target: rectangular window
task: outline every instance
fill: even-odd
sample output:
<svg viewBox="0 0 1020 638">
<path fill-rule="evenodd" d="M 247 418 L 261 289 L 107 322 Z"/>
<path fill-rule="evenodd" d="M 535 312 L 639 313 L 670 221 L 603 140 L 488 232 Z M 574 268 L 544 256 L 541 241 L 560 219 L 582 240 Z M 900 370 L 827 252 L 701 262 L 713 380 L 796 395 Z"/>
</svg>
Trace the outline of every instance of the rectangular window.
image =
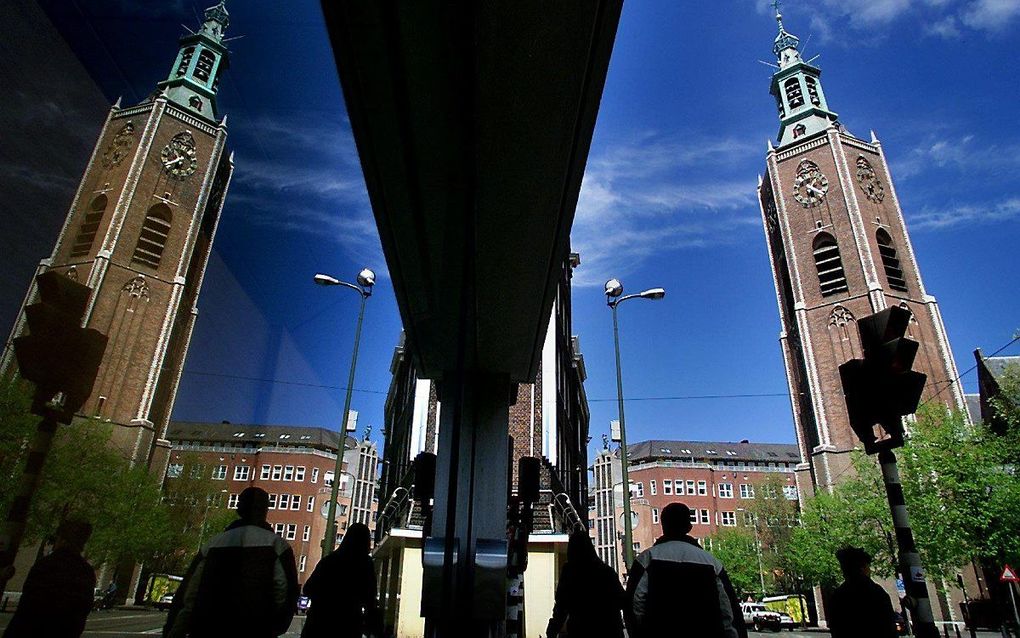
<svg viewBox="0 0 1020 638">
<path fill-rule="evenodd" d="M 178 463 L 173 463 L 168 466 L 167 473 L 167 478 L 178 478 L 181 476 L 183 469 L 183 465 Z"/>
<path fill-rule="evenodd" d="M 693 524 L 697 524 L 699 519 L 698 518 L 698 510 L 696 509 L 691 509 L 690 511 L 690 515 L 691 523 Z"/>
<path fill-rule="evenodd" d="M 672 490 L 673 484 L 672 480 L 663 480 L 663 491 L 664 495 L 672 495 Z"/>
<path fill-rule="evenodd" d="M 697 493 L 702 496 L 707 495 L 707 481 L 698 481 L 697 487 L 698 491 Z"/>
<path fill-rule="evenodd" d="M 750 499 L 754 498 L 754 492 L 753 485 L 749 484 L 740 484 L 740 498 L 745 499 Z"/>
<path fill-rule="evenodd" d="M 318 483 L 319 473 L 320 472 L 319 468 L 312 468 L 311 477 L 311 482 L 314 483 Z"/>
<path fill-rule="evenodd" d="M 684 485 L 684 481 L 681 479 L 677 479 L 674 481 L 675 487 L 675 495 L 681 496 L 685 494 Z"/>
<path fill-rule="evenodd" d="M 250 476 L 250 472 L 251 468 L 246 465 L 236 465 L 233 479 L 236 481 L 248 481 Z"/>
<path fill-rule="evenodd" d="M 306 508 L 308 512 L 312 512 L 314 509 L 315 496 L 309 496 L 308 499 L 307 504 L 307 508 Z"/>
<path fill-rule="evenodd" d="M 290 504 L 290 494 L 280 494 L 279 496 L 278 509 L 284 510 L 289 508 Z"/>
<path fill-rule="evenodd" d="M 277 481 L 281 480 L 282 476 L 282 472 L 283 468 L 279 465 L 274 465 L 272 472 L 272 480 Z"/>
<path fill-rule="evenodd" d="M 653 524 L 659 524 L 659 512 L 658 508 L 652 508 L 652 520 Z"/>
<path fill-rule="evenodd" d="M 652 496 L 657 495 L 657 485 L 656 480 L 650 480 L 650 492 Z"/>
<path fill-rule="evenodd" d="M 695 484 L 695 480 L 687 480 L 686 483 L 687 495 L 696 495 Z"/>
<path fill-rule="evenodd" d="M 285 535 L 286 540 L 295 540 L 297 533 L 297 524 L 287 524 L 286 529 L 286 537 Z"/>
<path fill-rule="evenodd" d="M 736 527 L 736 519 L 735 512 L 729 511 L 722 511 L 721 514 L 721 522 L 722 526 L 727 527 Z"/>
<path fill-rule="evenodd" d="M 642 482 L 632 484 L 632 488 L 637 498 L 644 498 L 644 486 Z"/>
<path fill-rule="evenodd" d="M 323 485 L 327 487 L 331 487 L 333 483 L 334 475 L 334 471 L 329 470 L 325 472 L 323 479 Z"/>
<path fill-rule="evenodd" d="M 301 555 L 299 561 L 299 571 L 303 573 L 306 569 L 307 557 L 306 555 Z"/>
<path fill-rule="evenodd" d="M 293 494 L 291 501 L 291 510 L 300 510 L 301 504 L 301 499 L 303 497 L 299 494 Z"/>
<path fill-rule="evenodd" d="M 228 503 L 227 505 L 228 509 L 236 509 L 238 501 L 239 494 L 230 494 L 228 497 Z"/>
<path fill-rule="evenodd" d="M 193 464 L 190 469 L 190 477 L 194 479 L 200 478 L 204 472 L 205 465 L 201 464 Z"/>
<path fill-rule="evenodd" d="M 710 511 L 705 509 L 700 510 L 701 522 L 703 524 L 710 524 Z"/>
<path fill-rule="evenodd" d="M 303 466 L 298 466 L 295 470 L 295 481 L 303 482 L 305 479 L 306 468 Z"/>
<path fill-rule="evenodd" d="M 784 496 L 789 500 L 798 500 L 798 491 L 796 486 L 792 486 L 788 485 L 783 487 Z"/>
<path fill-rule="evenodd" d="M 226 465 L 219 465 L 213 469 L 212 475 L 212 479 L 217 480 L 225 480 L 227 473 L 227 469 L 228 469 Z"/>
<path fill-rule="evenodd" d="M 269 496 L 269 509 L 275 509 L 277 504 L 277 494 L 273 493 L 271 493 L 267 496 Z"/>
<path fill-rule="evenodd" d="M 260 479 L 263 480 L 270 480 L 271 465 L 262 465 Z"/>
<path fill-rule="evenodd" d="M 284 534 L 286 529 L 285 525 L 281 523 L 277 523 L 274 527 L 274 530 L 276 534 L 282 537 Z"/>
<path fill-rule="evenodd" d="M 304 525 L 303 529 L 302 540 L 306 542 L 310 540 L 310 535 L 311 527 L 308 525 Z"/>
<path fill-rule="evenodd" d="M 718 493 L 720 498 L 733 499 L 733 485 L 730 483 L 719 483 L 718 486 Z"/>
<path fill-rule="evenodd" d="M 294 466 L 288 465 L 284 467 L 283 476 L 283 480 L 288 481 L 294 481 Z"/>
</svg>

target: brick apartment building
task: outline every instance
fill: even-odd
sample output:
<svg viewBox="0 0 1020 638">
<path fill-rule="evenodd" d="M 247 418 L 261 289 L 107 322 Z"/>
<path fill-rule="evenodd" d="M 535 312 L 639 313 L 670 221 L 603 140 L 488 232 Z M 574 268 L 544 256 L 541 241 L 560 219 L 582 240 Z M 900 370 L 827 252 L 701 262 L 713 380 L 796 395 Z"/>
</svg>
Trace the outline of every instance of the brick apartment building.
<svg viewBox="0 0 1020 638">
<path fill-rule="evenodd" d="M 794 470 L 801 461 L 797 445 L 772 443 L 680 441 L 653 440 L 632 444 L 629 450 L 633 538 L 635 554 L 651 546 L 662 533 L 659 517 L 663 508 L 671 502 L 683 502 L 692 509 L 692 536 L 702 539 L 725 527 L 736 527 L 756 489 L 768 476 L 779 476 L 783 484 L 784 497 L 793 500 L 799 499 Z M 591 510 L 593 539 L 600 557 L 623 574 L 622 545 L 623 528 L 622 475 L 618 449 L 600 451 L 592 465 L 593 483 Z"/>
<path fill-rule="evenodd" d="M 321 543 L 326 527 L 326 514 L 334 475 L 339 436 L 337 432 L 320 428 L 220 423 L 171 422 L 168 433 L 172 448 L 166 476 L 167 482 L 191 472 L 207 473 L 215 481 L 224 481 L 221 493 L 226 507 L 235 508 L 240 491 L 251 486 L 260 487 L 270 494 L 269 523 L 280 536 L 291 543 L 297 562 L 299 582 L 304 582 L 321 557 Z M 361 522 L 374 529 L 378 502 L 376 496 L 378 457 L 375 443 L 347 436 L 338 503 L 338 543 L 349 522 Z"/>
</svg>

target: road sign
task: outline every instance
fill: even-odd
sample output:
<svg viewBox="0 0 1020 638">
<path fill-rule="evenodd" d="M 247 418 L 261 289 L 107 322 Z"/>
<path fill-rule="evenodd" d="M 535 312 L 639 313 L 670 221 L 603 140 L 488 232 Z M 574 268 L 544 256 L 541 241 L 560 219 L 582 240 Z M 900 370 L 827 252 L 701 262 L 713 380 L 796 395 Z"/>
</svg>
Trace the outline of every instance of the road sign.
<svg viewBox="0 0 1020 638">
<path fill-rule="evenodd" d="M 1006 565 L 1000 578 L 1000 582 L 1020 582 L 1020 577 L 1018 577 L 1017 572 L 1010 565 Z"/>
</svg>

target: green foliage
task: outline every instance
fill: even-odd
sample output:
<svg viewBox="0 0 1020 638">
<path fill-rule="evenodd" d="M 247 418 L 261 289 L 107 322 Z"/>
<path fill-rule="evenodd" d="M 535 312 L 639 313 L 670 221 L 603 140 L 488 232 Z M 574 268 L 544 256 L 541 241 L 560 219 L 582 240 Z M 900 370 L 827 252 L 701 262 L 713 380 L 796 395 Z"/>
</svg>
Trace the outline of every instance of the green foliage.
<svg viewBox="0 0 1020 638">
<path fill-rule="evenodd" d="M 18 380 L 0 379 L 0 482 L 5 488 L 0 490 L 0 499 L 1 515 L 5 515 L 16 493 L 14 487 L 18 484 L 23 468 L 28 443 L 39 419 L 30 413 L 32 392 L 30 385 Z"/>
<path fill-rule="evenodd" d="M 706 548 L 722 562 L 726 569 L 732 584 L 739 597 L 743 599 L 749 594 L 758 599 L 763 595 L 759 570 L 758 550 L 753 531 L 747 528 L 723 528 L 706 541 Z"/>
</svg>

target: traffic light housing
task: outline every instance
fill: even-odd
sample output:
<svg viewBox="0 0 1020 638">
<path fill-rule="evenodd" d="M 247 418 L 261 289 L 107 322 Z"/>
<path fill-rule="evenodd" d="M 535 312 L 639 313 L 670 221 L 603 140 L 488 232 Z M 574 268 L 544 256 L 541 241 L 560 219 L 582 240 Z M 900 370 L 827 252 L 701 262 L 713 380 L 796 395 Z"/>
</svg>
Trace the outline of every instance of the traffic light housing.
<svg viewBox="0 0 1020 638">
<path fill-rule="evenodd" d="M 927 376 L 911 369 L 920 344 L 905 337 L 911 316 L 908 310 L 895 306 L 863 318 L 857 322 L 864 358 L 851 360 L 840 366 L 839 370 L 851 426 L 869 454 L 902 446 L 905 439 L 901 417 L 916 412 Z M 889 437 L 878 440 L 874 428 L 876 424 L 881 425 Z"/>
<path fill-rule="evenodd" d="M 68 424 L 91 394 L 107 342 L 107 337 L 95 330 L 82 328 L 81 324 L 91 293 L 90 288 L 54 271 L 48 271 L 37 276 L 38 301 L 25 307 L 28 334 L 15 338 L 13 343 L 21 377 L 35 384 L 36 390 L 33 405 L 33 412 L 42 416 L 52 416 L 59 422 Z M 51 403 L 58 395 L 62 395 L 63 401 Z"/>
</svg>

